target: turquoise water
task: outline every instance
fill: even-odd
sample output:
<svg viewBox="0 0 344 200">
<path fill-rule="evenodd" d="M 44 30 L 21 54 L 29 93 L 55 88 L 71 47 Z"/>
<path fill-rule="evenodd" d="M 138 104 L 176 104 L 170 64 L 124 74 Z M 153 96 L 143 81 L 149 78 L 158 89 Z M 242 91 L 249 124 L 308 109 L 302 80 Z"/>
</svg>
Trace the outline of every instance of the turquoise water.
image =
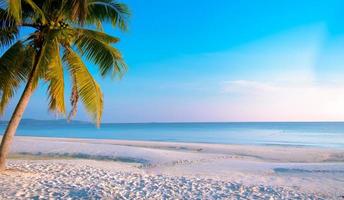
<svg viewBox="0 0 344 200">
<path fill-rule="evenodd" d="M 98 129 L 92 124 L 77 122 L 68 124 L 62 120 L 51 121 L 23 120 L 16 135 L 25 136 L 63 137 L 70 138 L 86 138 L 109 139 L 132 140 L 161 141 L 186 142 L 214 143 L 235 144 L 277 145 L 308 146 L 333 147 L 344 148 L 344 122 L 297 122 L 241 123 L 141 123 L 119 124 L 104 124 Z M 0 122 L 0 134 L 4 131 L 6 124 L 5 122 Z"/>
</svg>

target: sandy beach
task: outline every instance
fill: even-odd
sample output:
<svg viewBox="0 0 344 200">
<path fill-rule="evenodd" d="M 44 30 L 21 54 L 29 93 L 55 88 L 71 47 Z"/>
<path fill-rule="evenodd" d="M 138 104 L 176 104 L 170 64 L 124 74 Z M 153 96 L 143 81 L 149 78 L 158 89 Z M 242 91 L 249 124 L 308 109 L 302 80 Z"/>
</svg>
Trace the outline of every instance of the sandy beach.
<svg viewBox="0 0 344 200">
<path fill-rule="evenodd" d="M 0 175 L 0 199 L 45 199 L 49 198 L 58 199 L 343 199 L 344 191 L 344 149 L 306 147 L 274 146 L 230 145 L 161 142 L 128 141 L 116 140 L 16 137 L 11 153 L 11 157 L 8 164 L 10 169 Z"/>
</svg>

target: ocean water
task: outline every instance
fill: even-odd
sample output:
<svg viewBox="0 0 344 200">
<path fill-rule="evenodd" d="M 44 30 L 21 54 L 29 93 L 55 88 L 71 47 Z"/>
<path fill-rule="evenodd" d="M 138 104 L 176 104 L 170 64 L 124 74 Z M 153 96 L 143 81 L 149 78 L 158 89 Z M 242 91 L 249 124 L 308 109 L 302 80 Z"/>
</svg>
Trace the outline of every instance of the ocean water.
<svg viewBox="0 0 344 200">
<path fill-rule="evenodd" d="M 21 124 L 16 135 L 25 136 L 33 136 L 54 137 L 77 138 L 113 139 L 126 140 L 164 141 L 181 142 L 211 143 L 232 144 L 274 145 L 306 146 L 329 147 L 344 148 L 344 122 L 258 122 L 226 123 L 135 123 L 113 124 L 102 124 L 100 128 L 96 128 L 93 124 L 77 122 L 69 123 L 60 120 L 50 121 L 24 120 Z M 6 122 L 0 122 L 0 133 L 3 133 L 6 126 Z"/>
</svg>

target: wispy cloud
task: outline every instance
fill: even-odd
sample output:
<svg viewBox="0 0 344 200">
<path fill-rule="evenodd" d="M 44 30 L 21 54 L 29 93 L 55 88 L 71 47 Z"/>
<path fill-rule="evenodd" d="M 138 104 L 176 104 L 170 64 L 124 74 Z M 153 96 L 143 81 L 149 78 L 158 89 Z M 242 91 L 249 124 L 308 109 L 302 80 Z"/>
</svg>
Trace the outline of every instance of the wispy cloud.
<svg viewBox="0 0 344 200">
<path fill-rule="evenodd" d="M 238 80 L 236 81 L 227 81 L 223 82 L 221 90 L 222 92 L 231 96 L 238 96 L 237 105 L 235 106 L 249 108 L 251 116 L 259 116 L 263 119 L 269 119 L 269 116 L 276 120 L 344 120 L 344 83 L 327 83 L 305 82 L 297 84 L 294 82 L 290 83 L 282 82 L 264 82 L 244 80 Z"/>
<path fill-rule="evenodd" d="M 222 84 L 222 92 L 225 93 L 248 94 L 246 93 L 254 94 L 256 93 L 257 95 L 263 93 L 273 92 L 277 90 L 278 88 L 270 84 L 265 83 L 256 81 L 242 80 L 237 80 L 233 81 L 224 81 Z"/>
</svg>

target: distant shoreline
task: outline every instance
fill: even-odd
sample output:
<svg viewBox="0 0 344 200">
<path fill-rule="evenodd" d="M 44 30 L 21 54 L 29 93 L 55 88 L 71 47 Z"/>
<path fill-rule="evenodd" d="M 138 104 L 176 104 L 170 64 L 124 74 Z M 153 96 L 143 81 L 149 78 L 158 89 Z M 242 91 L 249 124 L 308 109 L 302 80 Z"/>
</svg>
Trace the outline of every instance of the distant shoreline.
<svg viewBox="0 0 344 200">
<path fill-rule="evenodd" d="M 119 124 L 171 124 L 229 124 L 234 123 L 232 124 L 249 123 L 344 123 L 344 119 L 343 121 L 318 121 L 307 120 L 303 121 L 179 121 L 145 121 L 139 122 L 141 121 L 135 122 L 104 122 L 100 125 Z M 34 122 L 47 122 L 56 123 L 77 124 L 89 124 L 93 125 L 95 124 L 91 121 L 77 120 L 72 120 L 69 122 L 65 119 L 52 119 L 48 120 L 42 119 L 33 119 L 27 118 L 21 120 L 21 123 Z M 8 120 L 0 120 L 0 125 L 8 123 Z"/>
<path fill-rule="evenodd" d="M 152 140 L 154 139 L 148 140 L 125 139 L 91 138 L 86 137 L 82 138 L 74 137 L 73 136 L 69 137 L 44 136 L 34 136 L 28 135 L 26 136 L 18 135 L 14 137 L 20 138 L 41 139 L 55 141 L 53 140 L 72 141 L 110 141 L 122 143 L 122 142 L 135 143 L 155 143 L 160 144 L 158 143 L 165 144 L 178 144 L 183 145 L 181 144 L 189 145 L 187 144 L 198 145 L 219 145 L 232 146 L 263 147 L 268 147 L 279 148 L 277 147 L 286 148 L 294 148 L 317 149 L 327 149 L 340 150 L 344 150 L 344 146 L 342 147 L 331 147 L 325 146 L 309 145 L 305 145 L 283 144 L 264 144 L 266 143 L 258 144 L 260 143 L 252 144 L 248 144 L 242 143 L 244 144 L 234 143 L 227 143 L 205 142 L 194 142 L 184 141 L 180 141 Z M 1 133 L 0 136 L 0 140 L 1 142 L 2 135 Z"/>
</svg>

